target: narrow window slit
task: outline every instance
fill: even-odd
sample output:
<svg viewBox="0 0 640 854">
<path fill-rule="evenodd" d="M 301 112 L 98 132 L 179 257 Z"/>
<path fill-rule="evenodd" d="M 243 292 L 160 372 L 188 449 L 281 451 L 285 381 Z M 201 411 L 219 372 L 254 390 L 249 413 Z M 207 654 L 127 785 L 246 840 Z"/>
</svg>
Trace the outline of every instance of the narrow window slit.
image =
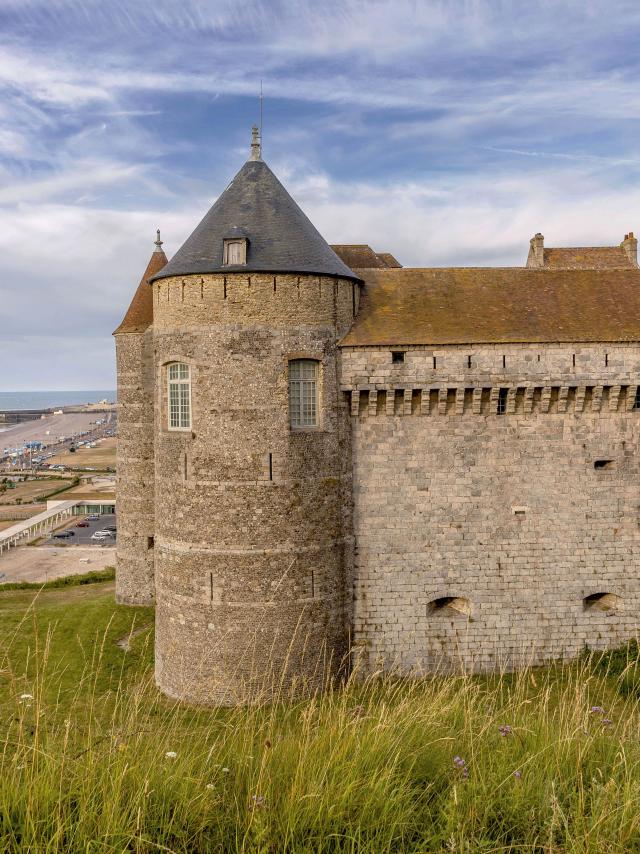
<svg viewBox="0 0 640 854">
<path fill-rule="evenodd" d="M 576 356 L 574 353 L 572 356 L 572 364 L 575 369 L 576 366 Z"/>
<path fill-rule="evenodd" d="M 435 370 L 437 367 L 437 358 L 434 354 L 433 359 L 433 369 Z"/>
<path fill-rule="evenodd" d="M 148 536 L 147 539 L 147 550 L 153 549 L 154 547 L 154 536 Z"/>
<path fill-rule="evenodd" d="M 213 573 L 211 571 L 209 574 L 209 590 L 210 602 L 213 603 L 214 595 Z"/>
<path fill-rule="evenodd" d="M 269 481 L 273 481 L 273 454 L 270 452 L 268 455 Z"/>
<path fill-rule="evenodd" d="M 223 298 L 226 299 L 227 297 L 227 280 L 226 275 L 223 279 Z"/>
<path fill-rule="evenodd" d="M 311 597 L 315 599 L 315 575 L 314 570 L 311 570 Z"/>
<path fill-rule="evenodd" d="M 471 355 L 468 355 L 467 360 L 467 367 L 470 368 L 472 367 L 472 359 Z"/>
<path fill-rule="evenodd" d="M 503 355 L 502 358 L 502 365 L 503 369 L 506 368 L 506 355 Z"/>
</svg>

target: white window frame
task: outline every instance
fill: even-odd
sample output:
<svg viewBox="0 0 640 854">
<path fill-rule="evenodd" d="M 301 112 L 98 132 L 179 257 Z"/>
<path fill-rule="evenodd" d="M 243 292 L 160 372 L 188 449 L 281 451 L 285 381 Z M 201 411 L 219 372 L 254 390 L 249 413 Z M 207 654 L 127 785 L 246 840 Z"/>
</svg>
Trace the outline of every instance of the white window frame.
<svg viewBox="0 0 640 854">
<path fill-rule="evenodd" d="M 247 240 L 244 238 L 230 238 L 224 239 L 223 246 L 223 265 L 230 266 L 240 266 L 246 264 L 247 246 Z M 238 254 L 239 260 L 230 260 L 230 250 L 234 249 L 238 246 Z"/>
<path fill-rule="evenodd" d="M 289 416 L 291 429 L 296 431 L 303 430 L 317 430 L 320 424 L 320 363 L 317 359 L 302 358 L 289 360 Z"/>
<path fill-rule="evenodd" d="M 167 364 L 166 368 L 167 374 L 167 428 L 171 431 L 184 431 L 191 430 L 192 424 L 191 366 L 185 362 L 174 361 Z M 176 406 L 174 409 L 172 393 L 175 389 L 177 395 Z M 172 373 L 175 369 L 179 375 L 172 378 Z M 182 394 L 186 389 L 186 397 Z M 184 405 L 186 400 L 186 408 Z"/>
</svg>

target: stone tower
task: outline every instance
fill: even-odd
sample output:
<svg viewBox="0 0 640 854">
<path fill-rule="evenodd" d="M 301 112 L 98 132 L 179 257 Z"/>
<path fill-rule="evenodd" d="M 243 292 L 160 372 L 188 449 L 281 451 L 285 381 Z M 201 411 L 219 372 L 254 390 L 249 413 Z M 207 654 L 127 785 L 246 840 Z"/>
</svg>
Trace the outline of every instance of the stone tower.
<svg viewBox="0 0 640 854">
<path fill-rule="evenodd" d="M 155 498 L 156 682 L 166 694 L 192 702 L 233 704 L 276 696 L 280 690 L 311 691 L 338 670 L 347 647 L 347 592 L 352 556 L 350 424 L 346 400 L 339 387 L 338 340 L 349 329 L 358 306 L 360 280 L 331 249 L 263 161 L 255 128 L 251 156 L 171 261 L 152 276 L 155 390 Z M 145 445 L 152 438 L 145 421 Z M 126 371 L 122 349 L 119 366 Z"/>
<path fill-rule="evenodd" d="M 149 279 L 168 263 L 158 231 L 156 246 L 131 303 L 122 322 L 115 332 L 118 385 L 118 431 L 117 464 L 118 535 L 117 548 L 116 598 L 119 602 L 135 605 L 151 604 L 154 600 L 154 457 L 153 436 L 154 414 L 153 319 L 153 303 Z"/>
</svg>

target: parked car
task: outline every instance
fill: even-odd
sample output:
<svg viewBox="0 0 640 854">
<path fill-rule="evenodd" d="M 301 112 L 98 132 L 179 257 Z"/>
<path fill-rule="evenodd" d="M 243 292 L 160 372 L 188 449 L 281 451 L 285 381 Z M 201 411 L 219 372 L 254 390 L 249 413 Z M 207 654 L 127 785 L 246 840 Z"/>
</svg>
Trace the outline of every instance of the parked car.
<svg viewBox="0 0 640 854">
<path fill-rule="evenodd" d="M 91 540 L 102 541 L 110 539 L 111 535 L 110 532 L 102 531 L 95 531 L 91 536 Z"/>
<path fill-rule="evenodd" d="M 106 525 L 104 528 L 105 531 L 112 532 L 117 532 L 117 527 L 114 523 L 114 525 Z"/>
<path fill-rule="evenodd" d="M 63 531 L 61 532 L 55 533 L 53 534 L 53 538 L 58 539 L 67 539 L 75 536 L 75 533 L 72 531 Z"/>
<path fill-rule="evenodd" d="M 98 514 L 91 514 L 86 517 L 86 521 L 96 521 L 100 518 Z"/>
<path fill-rule="evenodd" d="M 80 521 L 74 526 L 77 528 L 83 528 L 90 527 L 90 526 L 89 522 L 85 521 Z"/>
</svg>

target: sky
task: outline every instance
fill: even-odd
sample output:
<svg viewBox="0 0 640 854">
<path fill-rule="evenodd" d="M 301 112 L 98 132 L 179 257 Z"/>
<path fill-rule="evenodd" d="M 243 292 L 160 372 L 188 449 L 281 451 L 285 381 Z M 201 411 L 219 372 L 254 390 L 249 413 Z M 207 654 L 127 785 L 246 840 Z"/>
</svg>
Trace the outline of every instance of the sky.
<svg viewBox="0 0 640 854">
<path fill-rule="evenodd" d="M 375 250 L 392 252 L 404 266 L 511 266 L 525 263 L 530 236 L 542 230 L 547 246 L 618 244 L 629 230 L 640 231 L 639 68 L 640 4 L 626 0 L 547 0 L 178 0 L 0 0 L 0 390 L 115 388 L 113 330 L 121 320 L 148 261 L 159 226 L 168 256 L 175 252 L 248 157 L 251 125 L 259 119 L 260 80 L 264 91 L 263 156 L 329 243 L 369 243 Z"/>
</svg>

